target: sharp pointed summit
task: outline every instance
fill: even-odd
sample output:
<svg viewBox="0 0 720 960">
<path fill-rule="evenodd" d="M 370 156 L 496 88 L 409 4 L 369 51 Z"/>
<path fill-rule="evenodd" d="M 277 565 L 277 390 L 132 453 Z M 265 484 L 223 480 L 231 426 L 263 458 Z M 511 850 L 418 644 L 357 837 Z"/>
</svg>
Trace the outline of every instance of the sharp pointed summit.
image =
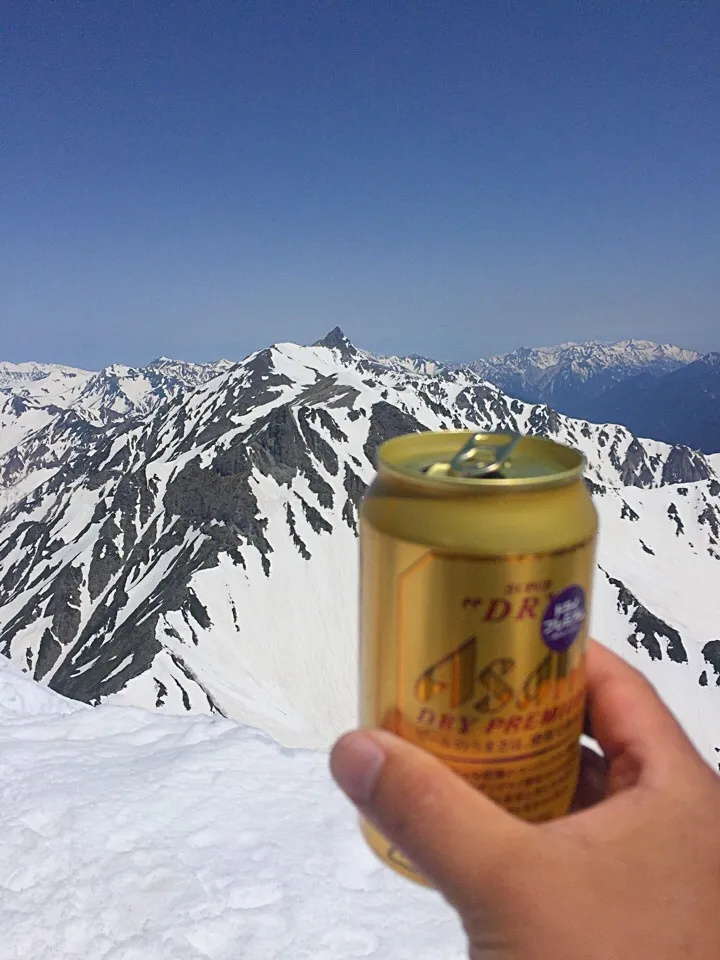
<svg viewBox="0 0 720 960">
<path fill-rule="evenodd" d="M 336 326 L 322 339 L 315 342 L 312 346 L 320 346 L 338 350 L 343 358 L 356 355 L 359 352 L 347 337 L 339 326 Z"/>
</svg>

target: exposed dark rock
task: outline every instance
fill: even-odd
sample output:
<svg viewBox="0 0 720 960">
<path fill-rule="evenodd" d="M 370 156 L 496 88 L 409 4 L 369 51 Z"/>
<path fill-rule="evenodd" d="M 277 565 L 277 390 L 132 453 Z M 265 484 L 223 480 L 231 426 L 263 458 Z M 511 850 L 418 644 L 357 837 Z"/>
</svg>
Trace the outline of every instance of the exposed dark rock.
<svg viewBox="0 0 720 960">
<path fill-rule="evenodd" d="M 52 633 L 63 646 L 71 643 L 77 632 L 81 617 L 80 590 L 83 580 L 82 571 L 78 568 L 70 565 L 63 568 L 57 575 L 52 584 L 50 599 L 45 609 L 45 614 L 52 617 Z"/>
<path fill-rule="evenodd" d="M 626 485 L 646 488 L 654 485 L 655 479 L 652 471 L 648 465 L 644 448 L 637 439 L 633 438 L 626 452 L 624 460 L 620 464 L 615 454 L 615 445 L 611 450 L 611 460 L 615 459 L 619 469 L 621 482 Z"/>
<path fill-rule="evenodd" d="M 339 467 L 337 454 L 324 438 L 311 427 L 308 408 L 301 406 L 298 410 L 298 423 L 304 439 L 308 447 L 317 460 L 321 462 L 327 471 L 333 476 L 337 475 Z"/>
<path fill-rule="evenodd" d="M 376 466 L 375 459 L 377 448 L 387 440 L 404 434 L 422 432 L 428 429 L 414 417 L 404 413 L 385 401 L 379 401 L 373 405 L 366 442 L 363 447 L 364 453 L 372 465 Z"/>
<path fill-rule="evenodd" d="M 301 556 L 306 560 L 311 559 L 311 555 L 302 539 L 298 536 L 294 513 L 290 504 L 286 502 L 286 521 L 289 528 L 292 541 L 298 550 Z"/>
<path fill-rule="evenodd" d="M 62 646 L 54 636 L 49 628 L 45 628 L 40 644 L 34 674 L 34 679 L 38 681 L 42 681 L 49 671 L 53 668 L 59 657 L 62 651 Z"/>
<path fill-rule="evenodd" d="M 634 522 L 640 520 L 639 516 L 635 510 L 633 510 L 624 500 L 622 501 L 623 505 L 621 511 L 621 519 L 627 519 Z"/>
<path fill-rule="evenodd" d="M 679 515 L 676 505 L 671 503 L 667 511 L 668 517 L 674 521 L 676 525 L 676 536 L 679 536 L 684 533 L 684 525 Z"/>
<path fill-rule="evenodd" d="M 164 706 L 168 691 L 166 686 L 161 681 L 154 677 L 154 681 L 156 686 L 156 700 L 155 707 L 158 709 Z"/>
<path fill-rule="evenodd" d="M 289 485 L 291 480 L 300 473 L 306 477 L 310 488 L 322 506 L 328 509 L 333 508 L 333 488 L 320 476 L 307 453 L 306 442 L 301 434 L 291 408 L 286 404 L 273 409 L 266 417 L 256 423 L 243 442 L 248 444 L 252 452 L 253 462 L 262 472 L 273 477 L 280 484 Z"/>
<path fill-rule="evenodd" d="M 91 562 L 88 575 L 88 590 L 91 600 L 95 600 L 106 588 L 111 580 L 118 572 L 123 562 L 115 542 L 121 531 L 111 516 L 105 522 L 93 546 Z"/>
<path fill-rule="evenodd" d="M 206 608 L 199 599 L 193 589 L 188 589 L 186 599 L 182 605 L 182 609 L 192 616 L 203 629 L 209 629 L 214 625 Z"/>
<path fill-rule="evenodd" d="M 168 514 L 181 516 L 183 520 L 197 524 L 215 520 L 230 526 L 237 536 L 243 537 L 264 556 L 272 551 L 265 535 L 267 519 L 260 517 L 257 501 L 249 482 L 251 464 L 243 441 L 239 438 L 226 449 L 220 452 L 209 470 L 201 468 L 199 458 L 192 459 L 168 485 L 163 502 Z"/>
<path fill-rule="evenodd" d="M 8 568 L 0 583 L 0 604 L 8 602 L 15 596 L 16 589 L 23 585 L 27 578 L 31 576 L 38 558 L 51 555 L 49 526 L 45 523 L 36 521 L 18 524 L 16 533 L 22 552 L 14 564 Z M 6 559 L 8 555 L 15 550 L 16 544 L 11 540 L 7 540 L 0 550 L 0 562 Z"/>
<path fill-rule="evenodd" d="M 617 609 L 629 617 L 635 631 L 625 639 L 636 649 L 640 646 L 645 648 L 653 660 L 660 660 L 663 656 L 661 641 L 665 641 L 665 651 L 669 659 L 677 663 L 688 663 L 688 658 L 680 634 L 645 608 L 636 597 L 621 581 L 611 577 L 606 573 L 609 583 L 618 589 Z"/>
<path fill-rule="evenodd" d="M 720 536 L 720 511 L 709 503 L 699 514 L 698 517 L 699 523 L 710 527 L 710 541 L 715 544 Z"/>
<path fill-rule="evenodd" d="M 561 422 L 560 417 L 556 410 L 546 406 L 534 406 L 528 421 L 529 431 L 531 434 L 550 437 L 555 436 L 560 432 Z"/>
<path fill-rule="evenodd" d="M 356 535 L 358 534 L 358 521 L 360 505 L 362 499 L 365 493 L 366 485 L 362 479 L 353 471 L 349 464 L 345 463 L 344 468 L 344 487 L 347 494 L 347 498 L 343 506 L 342 515 L 343 519 Z"/>
<path fill-rule="evenodd" d="M 496 429 L 517 430 L 517 420 L 506 398 L 495 388 L 489 384 L 480 384 L 475 386 L 464 388 L 458 395 L 455 402 L 458 409 L 464 412 L 469 421 L 481 429 L 496 420 Z M 547 419 L 539 416 L 537 422 L 538 432 L 542 432 L 542 427 L 547 423 Z M 531 433 L 535 429 L 531 423 Z M 465 425 L 461 424 L 459 429 Z"/>
<path fill-rule="evenodd" d="M 691 483 L 709 479 L 710 471 L 706 460 L 695 452 L 684 446 L 673 446 L 666 460 L 663 468 L 662 479 L 663 484 Z"/>
<path fill-rule="evenodd" d="M 338 392 L 338 395 L 326 404 L 329 409 L 334 408 L 346 407 L 353 408 L 355 401 L 361 392 L 355 388 L 347 386 L 342 388 L 342 392 Z M 352 410 L 348 415 L 352 420 L 357 418 L 356 411 Z"/>
<path fill-rule="evenodd" d="M 187 692 L 180 682 L 175 677 L 173 679 L 181 694 L 183 705 L 186 711 L 190 711 L 192 708 L 191 702 L 189 696 Z"/>
<path fill-rule="evenodd" d="M 356 356 L 358 352 L 345 335 L 339 326 L 336 326 L 322 339 L 315 342 L 312 346 L 326 347 L 338 351 L 343 360 L 349 360 Z"/>
<path fill-rule="evenodd" d="M 316 509 L 306 502 L 304 498 L 298 495 L 298 499 L 300 503 L 306 519 L 315 533 L 319 534 L 323 532 L 331 534 L 333 530 L 332 526 Z"/>
<path fill-rule="evenodd" d="M 171 658 L 173 662 L 189 681 L 200 688 L 207 701 L 212 713 L 216 713 L 222 716 L 226 716 L 224 712 L 220 707 L 218 703 L 211 695 L 201 682 L 195 673 L 181 657 L 176 654 L 171 654 Z M 185 698 L 183 698 L 186 709 L 190 709 L 185 702 Z M 178 683 L 181 690 L 182 686 Z"/>
<path fill-rule="evenodd" d="M 427 391 L 422 391 L 419 395 L 427 406 L 440 418 L 450 419 L 452 415 L 451 412 L 447 406 L 441 402 L 431 397 Z M 386 400 L 387 397 L 387 391 L 384 391 L 382 395 Z"/>
<path fill-rule="evenodd" d="M 23 459 L 15 451 L 5 462 L 2 467 L 2 480 L 4 484 L 8 484 L 12 481 L 16 474 L 20 473 L 23 469 L 25 465 Z"/>
<path fill-rule="evenodd" d="M 342 513 L 342 518 L 345 522 L 356 535 L 357 536 L 359 532 L 358 529 L 358 525 L 355 514 L 355 509 L 351 500 L 347 498 L 343 506 Z"/>
<path fill-rule="evenodd" d="M 348 443 L 348 436 L 338 425 L 331 414 L 326 409 L 320 408 L 313 408 L 309 411 L 309 415 L 313 421 L 318 420 L 321 426 L 330 436 L 332 440 L 338 443 Z"/>
<path fill-rule="evenodd" d="M 349 499 L 354 506 L 358 508 L 367 488 L 365 482 L 352 469 L 346 462 L 344 468 L 344 487 Z"/>
<path fill-rule="evenodd" d="M 706 643 L 702 649 L 702 654 L 705 661 L 713 670 L 716 680 L 716 685 L 720 687 L 720 640 L 711 640 Z"/>
<path fill-rule="evenodd" d="M 303 390 L 292 401 L 292 406 L 312 406 L 320 404 L 329 407 L 341 407 L 345 406 L 352 407 L 355 398 L 359 395 L 359 391 L 346 385 L 337 385 L 337 375 L 324 376 L 316 374 L 317 379 L 314 383 Z"/>
<path fill-rule="evenodd" d="M 30 403 L 28 399 L 15 394 L 10 402 L 10 408 L 13 413 L 18 416 L 22 415 L 30 409 Z"/>
<path fill-rule="evenodd" d="M 591 479 L 589 477 L 585 477 L 585 483 L 590 492 L 594 496 L 603 496 L 607 493 L 607 489 L 605 485 L 599 484 L 595 482 Z"/>
<path fill-rule="evenodd" d="M 185 617 L 190 609 L 198 623 L 204 618 L 202 610 L 193 605 L 188 586 L 192 574 L 217 563 L 217 547 L 209 540 L 196 549 L 187 545 L 182 546 L 171 569 L 150 594 L 122 621 L 121 615 L 127 601 L 128 582 L 133 571 L 133 552 L 114 588 L 98 602 L 88 622 L 58 667 L 50 682 L 51 687 L 66 696 L 88 702 L 97 697 L 104 697 L 123 688 L 129 680 L 149 669 L 161 646 L 157 636 L 158 621 L 161 614 L 180 609 Z M 158 541 L 165 553 L 173 543 L 179 546 L 184 543 L 184 525 L 176 522 Z M 139 544 L 136 551 L 144 551 L 144 544 Z"/>
</svg>

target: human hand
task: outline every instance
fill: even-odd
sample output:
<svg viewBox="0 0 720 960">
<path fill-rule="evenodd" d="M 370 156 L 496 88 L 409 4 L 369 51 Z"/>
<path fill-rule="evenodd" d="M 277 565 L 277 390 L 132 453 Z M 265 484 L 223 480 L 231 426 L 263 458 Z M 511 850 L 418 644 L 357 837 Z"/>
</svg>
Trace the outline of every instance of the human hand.
<svg viewBox="0 0 720 960">
<path fill-rule="evenodd" d="M 358 808 L 392 843 L 396 844 L 459 912 L 468 936 L 470 960 L 716 960 L 720 955 L 720 780 L 701 758 L 643 675 L 595 642 L 588 651 L 590 732 L 604 750 L 604 759 L 584 747 L 584 762 L 573 814 L 539 826 L 525 823 L 494 804 L 429 754 L 387 732 L 363 730 L 347 734 L 336 743 L 330 762 L 334 778 Z"/>
</svg>

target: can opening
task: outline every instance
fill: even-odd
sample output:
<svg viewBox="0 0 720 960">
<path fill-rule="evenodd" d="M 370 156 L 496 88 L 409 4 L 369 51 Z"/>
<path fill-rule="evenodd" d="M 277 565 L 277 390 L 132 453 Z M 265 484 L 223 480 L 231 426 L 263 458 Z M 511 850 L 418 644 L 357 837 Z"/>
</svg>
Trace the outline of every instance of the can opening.
<svg viewBox="0 0 720 960">
<path fill-rule="evenodd" d="M 453 471 L 450 464 L 442 463 L 432 463 L 421 467 L 421 473 L 435 475 L 456 476 L 460 475 L 469 477 L 471 479 L 480 479 L 487 480 L 491 479 L 504 480 L 509 478 L 503 473 L 498 471 L 482 474 L 458 474 Z"/>
<path fill-rule="evenodd" d="M 512 433 L 498 435 L 493 442 L 488 442 L 488 434 L 472 433 L 464 445 L 449 461 L 437 461 L 422 467 L 421 471 L 432 476 L 442 476 L 466 479 L 506 479 L 505 469 L 509 469 L 512 464 L 511 458 L 521 438 L 518 434 Z"/>
</svg>

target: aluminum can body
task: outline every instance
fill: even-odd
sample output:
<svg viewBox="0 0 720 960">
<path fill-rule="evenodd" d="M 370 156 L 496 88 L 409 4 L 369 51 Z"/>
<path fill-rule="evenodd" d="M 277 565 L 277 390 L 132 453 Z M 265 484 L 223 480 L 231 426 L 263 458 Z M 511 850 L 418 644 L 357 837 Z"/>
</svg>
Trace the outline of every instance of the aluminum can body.
<svg viewBox="0 0 720 960">
<path fill-rule="evenodd" d="M 379 449 L 378 473 L 361 508 L 360 721 L 363 726 L 387 729 L 435 755 L 471 784 L 517 816 L 536 823 L 566 814 L 577 785 L 586 694 L 585 658 L 598 518 L 582 477 L 584 463 L 580 453 L 541 438 L 445 431 L 394 438 Z M 422 882 L 412 864 L 368 823 L 360 824 L 372 849 L 398 872 Z M 466 471 L 449 467 L 461 449 L 472 447 L 473 440 L 483 456 Z M 482 472 L 513 441 L 513 454 L 494 472 Z"/>
</svg>

